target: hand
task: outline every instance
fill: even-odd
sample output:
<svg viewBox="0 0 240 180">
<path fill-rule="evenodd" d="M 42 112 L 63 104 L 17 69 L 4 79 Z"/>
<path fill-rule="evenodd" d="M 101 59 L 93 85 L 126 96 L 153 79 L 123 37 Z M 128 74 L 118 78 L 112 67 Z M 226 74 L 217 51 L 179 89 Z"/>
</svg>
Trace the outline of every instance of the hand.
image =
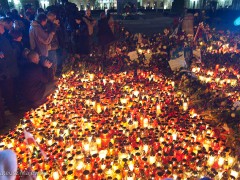
<svg viewBox="0 0 240 180">
<path fill-rule="evenodd" d="M 0 53 L 0 59 L 4 58 L 4 54 L 1 50 Z"/>
<path fill-rule="evenodd" d="M 43 64 L 44 67 L 51 68 L 52 64 L 49 60 L 45 60 Z"/>
</svg>

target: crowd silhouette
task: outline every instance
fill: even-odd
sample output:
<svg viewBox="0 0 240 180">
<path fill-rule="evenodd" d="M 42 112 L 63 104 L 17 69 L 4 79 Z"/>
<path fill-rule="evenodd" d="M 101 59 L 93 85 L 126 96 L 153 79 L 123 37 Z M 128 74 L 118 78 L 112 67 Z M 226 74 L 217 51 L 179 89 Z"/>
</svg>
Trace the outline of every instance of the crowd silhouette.
<svg viewBox="0 0 240 180">
<path fill-rule="evenodd" d="M 24 9 L 19 12 L 15 9 L 2 15 L 0 19 L 0 128 L 4 127 L 6 123 L 5 111 L 7 110 L 11 113 L 16 113 L 37 107 L 46 101 L 46 97 L 54 90 L 57 79 L 61 75 L 63 62 L 66 57 L 70 54 L 75 54 L 79 57 L 88 55 L 92 52 L 93 46 L 99 46 L 102 50 L 106 49 L 106 45 L 110 43 L 114 40 L 113 18 L 109 14 L 101 13 L 99 21 L 93 18 L 89 8 L 84 12 L 80 12 L 75 4 L 67 2 L 64 6 L 51 6 L 45 9 L 40 8 L 35 11 L 31 8 Z"/>
</svg>

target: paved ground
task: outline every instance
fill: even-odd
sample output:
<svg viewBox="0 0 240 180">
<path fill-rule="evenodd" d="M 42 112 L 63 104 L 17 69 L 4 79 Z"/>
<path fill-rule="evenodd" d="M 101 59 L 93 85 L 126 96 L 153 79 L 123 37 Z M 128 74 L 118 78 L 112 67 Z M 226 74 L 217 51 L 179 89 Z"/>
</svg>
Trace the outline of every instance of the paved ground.
<svg viewBox="0 0 240 180">
<path fill-rule="evenodd" d="M 162 32 L 165 27 L 169 27 L 171 26 L 173 22 L 173 18 L 169 17 L 154 17 L 150 19 L 145 19 L 141 18 L 138 20 L 126 20 L 122 21 L 122 23 L 130 32 L 135 33 L 143 33 L 148 35 L 156 33 Z"/>
</svg>

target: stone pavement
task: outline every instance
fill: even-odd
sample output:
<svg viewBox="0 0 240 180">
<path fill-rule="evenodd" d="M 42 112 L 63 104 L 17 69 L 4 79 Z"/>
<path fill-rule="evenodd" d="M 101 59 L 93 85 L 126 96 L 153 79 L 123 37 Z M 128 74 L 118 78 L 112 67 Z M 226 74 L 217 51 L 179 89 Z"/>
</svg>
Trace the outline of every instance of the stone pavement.
<svg viewBox="0 0 240 180">
<path fill-rule="evenodd" d="M 156 33 L 163 32 L 163 29 L 167 27 L 171 27 L 173 22 L 173 19 L 175 18 L 169 17 L 154 17 L 150 19 L 128 20 L 126 20 L 122 21 L 122 23 L 130 32 L 135 33 L 143 33 L 147 35 L 153 34 Z"/>
</svg>

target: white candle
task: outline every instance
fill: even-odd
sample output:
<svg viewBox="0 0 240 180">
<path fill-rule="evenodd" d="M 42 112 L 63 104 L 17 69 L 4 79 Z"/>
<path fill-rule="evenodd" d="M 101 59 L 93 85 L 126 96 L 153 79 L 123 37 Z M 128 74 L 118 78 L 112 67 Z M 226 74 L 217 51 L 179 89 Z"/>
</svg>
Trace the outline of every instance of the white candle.
<svg viewBox="0 0 240 180">
<path fill-rule="evenodd" d="M 212 166 L 214 164 L 215 158 L 214 156 L 210 156 L 207 163 L 208 163 L 209 166 Z"/>
<path fill-rule="evenodd" d="M 177 140 L 177 133 L 173 133 L 172 136 L 173 140 Z"/>
<path fill-rule="evenodd" d="M 236 178 L 237 180 L 238 176 L 238 172 L 234 170 L 231 170 L 231 171 L 230 175 Z"/>
<path fill-rule="evenodd" d="M 128 164 L 130 171 L 133 171 L 134 167 L 134 165 L 132 161 Z"/>
<path fill-rule="evenodd" d="M 156 114 L 158 117 L 161 113 L 161 107 L 159 103 L 156 107 Z"/>
<path fill-rule="evenodd" d="M 97 103 L 96 107 L 96 111 L 99 115 L 102 111 L 102 109 L 100 103 Z"/>
<path fill-rule="evenodd" d="M 144 152 L 147 153 L 149 148 L 149 146 L 145 144 L 143 147 Z"/>
<path fill-rule="evenodd" d="M 151 165 L 155 163 L 156 161 L 156 157 L 154 156 L 149 156 L 149 162 Z"/>
<path fill-rule="evenodd" d="M 53 178 L 54 180 L 58 180 L 60 177 L 59 178 L 59 173 L 57 172 L 53 172 Z"/>
<path fill-rule="evenodd" d="M 187 111 L 188 109 L 188 103 L 187 102 L 183 102 L 183 111 Z"/>
<path fill-rule="evenodd" d="M 105 159 L 107 154 L 107 150 L 101 150 L 99 153 L 99 158 L 101 159 Z"/>
<path fill-rule="evenodd" d="M 223 157 L 219 157 L 218 161 L 218 165 L 221 166 L 224 164 L 224 158 Z"/>
</svg>

